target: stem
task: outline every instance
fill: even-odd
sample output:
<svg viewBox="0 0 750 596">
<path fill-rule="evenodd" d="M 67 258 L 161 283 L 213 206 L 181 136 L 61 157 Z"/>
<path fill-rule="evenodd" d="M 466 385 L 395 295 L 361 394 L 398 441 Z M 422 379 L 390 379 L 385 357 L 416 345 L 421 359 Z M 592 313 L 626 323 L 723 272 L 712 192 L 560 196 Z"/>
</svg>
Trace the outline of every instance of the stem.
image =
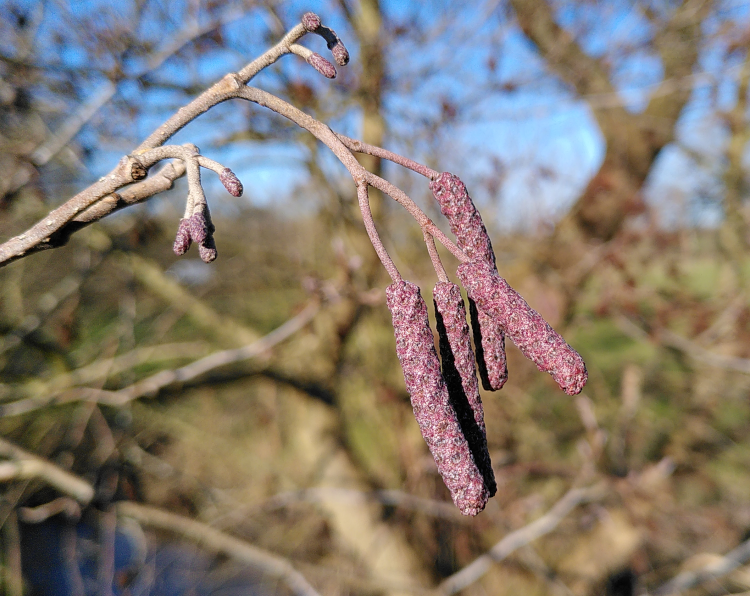
<svg viewBox="0 0 750 596">
<path fill-rule="evenodd" d="M 377 232 L 370 208 L 368 192 L 369 185 L 363 181 L 357 181 L 357 193 L 360 210 L 362 214 L 364 225 L 373 246 L 384 267 L 394 282 L 402 281 L 402 278 L 396 267 L 384 246 Z"/>
<path fill-rule="evenodd" d="M 358 153 L 362 153 L 380 158 L 385 159 L 411 170 L 431 180 L 435 180 L 439 176 L 439 172 L 415 161 L 395 153 L 383 148 L 368 144 L 356 139 L 353 139 L 341 134 L 335 133 L 338 139 L 350 150 Z"/>
<path fill-rule="evenodd" d="M 455 245 L 407 195 L 393 184 L 366 170 L 356 159 L 335 133 L 326 125 L 279 98 L 260 89 L 244 86 L 232 94 L 233 97 L 242 98 L 268 108 L 281 115 L 308 131 L 327 146 L 349 171 L 355 181 L 362 179 L 370 185 L 384 192 L 404 207 L 414 218 L 423 230 L 427 231 L 442 244 L 461 262 L 469 262 L 469 257 Z"/>
<path fill-rule="evenodd" d="M 424 240 L 434 268 L 437 276 L 440 282 L 448 282 L 449 280 L 438 253 L 433 236 L 423 230 Z"/>
<path fill-rule="evenodd" d="M 290 47 L 307 33 L 302 24 L 298 24 L 289 31 L 276 45 L 254 60 L 237 73 L 227 75 L 181 109 L 156 130 L 135 150 L 136 154 L 161 145 L 199 115 L 205 112 L 215 104 L 225 100 L 224 94 L 229 90 L 239 88 L 248 82 L 262 70 L 276 62 L 280 57 L 291 52 Z"/>
</svg>

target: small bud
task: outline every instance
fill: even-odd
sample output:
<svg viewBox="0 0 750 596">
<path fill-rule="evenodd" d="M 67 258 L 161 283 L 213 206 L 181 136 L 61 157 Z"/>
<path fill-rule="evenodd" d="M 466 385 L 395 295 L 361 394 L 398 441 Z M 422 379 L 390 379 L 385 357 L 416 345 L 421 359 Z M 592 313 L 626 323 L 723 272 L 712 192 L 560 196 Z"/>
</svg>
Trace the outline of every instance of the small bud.
<svg viewBox="0 0 750 596">
<path fill-rule="evenodd" d="M 349 54 L 346 48 L 342 42 L 338 41 L 331 49 L 332 54 L 336 63 L 340 66 L 344 66 L 348 64 L 349 60 Z"/>
<path fill-rule="evenodd" d="M 440 370 L 440 364 L 435 350 L 433 335 L 429 325 L 427 309 L 417 286 L 401 280 L 392 284 L 386 289 L 387 303 L 391 312 L 396 340 L 396 351 L 404 373 L 406 387 L 409 394 L 417 423 L 455 504 L 464 515 L 476 515 L 484 508 L 489 496 L 483 477 L 475 462 L 470 448 L 459 423 Z"/>
<path fill-rule="evenodd" d="M 244 188 L 241 182 L 231 169 L 227 168 L 224 168 L 219 177 L 226 190 L 233 196 L 238 197 L 242 196 Z"/>
<path fill-rule="evenodd" d="M 483 476 L 489 496 L 494 496 L 497 487 L 487 445 L 483 408 L 476 377 L 475 360 L 471 344 L 465 306 L 459 287 L 451 282 L 439 282 L 434 287 L 433 294 L 443 375 L 453 407 L 476 464 Z"/>
<path fill-rule="evenodd" d="M 217 251 L 215 243 L 212 235 L 209 235 L 204 242 L 199 245 L 199 256 L 205 263 L 209 263 L 213 261 L 217 258 Z"/>
<path fill-rule="evenodd" d="M 132 180 L 137 181 L 141 180 L 147 177 L 148 171 L 146 167 L 136 159 L 134 157 L 131 164 L 131 171 L 130 173 Z"/>
<path fill-rule="evenodd" d="M 478 309 L 491 317 L 504 328 L 505 332 L 525 356 L 534 362 L 541 371 L 550 373 L 562 390 L 570 396 L 580 393 L 587 380 L 587 370 L 582 358 L 516 291 L 485 262 L 474 261 L 461 264 L 458 268 L 457 273 L 469 295 L 476 303 Z"/>
<path fill-rule="evenodd" d="M 182 255 L 186 253 L 192 242 L 189 230 L 189 219 L 180 219 L 173 247 L 173 251 L 178 255 Z"/>
<path fill-rule="evenodd" d="M 307 59 L 307 62 L 321 74 L 327 78 L 334 79 L 337 74 L 335 66 L 321 55 L 313 52 Z"/>
<path fill-rule="evenodd" d="M 321 21 L 320 17 L 316 14 L 312 12 L 306 12 L 302 17 L 301 21 L 305 30 L 309 32 L 313 32 L 317 30 L 321 25 Z"/>
<path fill-rule="evenodd" d="M 188 227 L 190 235 L 193 241 L 199 244 L 203 243 L 209 234 L 209 225 L 205 213 L 202 211 L 196 211 L 188 220 Z"/>
</svg>

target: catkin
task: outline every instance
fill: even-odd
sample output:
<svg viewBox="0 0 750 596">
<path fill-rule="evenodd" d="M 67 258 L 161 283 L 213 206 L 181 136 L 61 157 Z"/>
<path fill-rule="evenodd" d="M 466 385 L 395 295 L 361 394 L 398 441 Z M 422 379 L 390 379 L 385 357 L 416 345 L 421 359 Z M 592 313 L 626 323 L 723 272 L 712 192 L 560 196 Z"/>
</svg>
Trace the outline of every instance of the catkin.
<svg viewBox="0 0 750 596">
<path fill-rule="evenodd" d="M 433 291 L 443 375 L 448 391 L 450 400 L 456 413 L 458 421 L 470 447 L 474 460 L 483 476 L 486 488 L 490 497 L 496 493 L 496 483 L 487 445 L 483 408 L 476 376 L 475 359 L 471 344 L 465 306 L 459 287 L 451 282 L 438 282 Z"/>
<path fill-rule="evenodd" d="M 496 266 L 495 257 L 488 234 L 478 211 L 472 201 L 463 182 L 457 176 L 444 171 L 430 185 L 433 194 L 440 205 L 441 211 L 447 219 L 460 248 L 473 260 L 484 261 L 494 269 Z M 508 377 L 505 346 L 504 330 L 498 322 L 480 311 L 476 312 L 470 301 L 470 310 L 480 376 L 485 390 L 498 390 L 504 385 Z"/>
<path fill-rule="evenodd" d="M 562 390 L 569 395 L 579 394 L 587 380 L 587 370 L 582 358 L 516 291 L 485 262 L 473 261 L 461 264 L 458 268 L 457 273 L 468 293 L 479 309 L 500 322 L 503 326 L 506 333 L 525 356 L 534 362 L 540 370 L 551 374 Z"/>
<path fill-rule="evenodd" d="M 396 341 L 396 351 L 403 370 L 405 382 L 417 423 L 455 504 L 464 515 L 477 515 L 484 507 L 489 497 L 482 475 L 475 462 L 452 405 L 443 379 L 425 304 L 416 285 L 405 281 L 398 281 L 387 287 L 386 294 L 388 307 L 391 312 Z"/>
</svg>

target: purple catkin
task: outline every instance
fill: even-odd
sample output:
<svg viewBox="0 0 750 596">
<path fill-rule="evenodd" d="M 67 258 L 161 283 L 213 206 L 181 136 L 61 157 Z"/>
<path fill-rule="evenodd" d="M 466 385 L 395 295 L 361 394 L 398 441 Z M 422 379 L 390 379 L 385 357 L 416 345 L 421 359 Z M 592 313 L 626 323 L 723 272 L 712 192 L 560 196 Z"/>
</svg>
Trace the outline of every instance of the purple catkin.
<svg viewBox="0 0 750 596">
<path fill-rule="evenodd" d="M 219 177 L 226 190 L 234 197 L 238 197 L 242 196 L 244 188 L 241 182 L 231 169 L 225 167 L 220 174 Z"/>
<path fill-rule="evenodd" d="M 320 17 L 316 14 L 312 12 L 306 12 L 302 17 L 301 21 L 304 28 L 309 32 L 313 32 L 317 30 L 321 25 L 321 21 Z"/>
<path fill-rule="evenodd" d="M 576 395 L 581 391 L 587 380 L 587 370 L 582 358 L 516 291 L 485 262 L 473 261 L 461 264 L 458 268 L 457 273 L 469 295 L 475 302 L 478 308 L 502 324 L 507 334 L 524 355 L 535 363 L 539 370 L 550 373 L 562 390 L 569 395 Z"/>
<path fill-rule="evenodd" d="M 430 184 L 430 188 L 450 226 L 452 232 L 458 241 L 458 245 L 471 259 L 484 261 L 496 270 L 495 257 L 491 242 L 479 213 L 472 201 L 463 182 L 457 176 L 444 171 Z M 476 312 L 470 300 L 470 310 L 480 376 L 485 390 L 499 390 L 505 383 L 508 377 L 503 327 L 481 312 Z"/>
<path fill-rule="evenodd" d="M 482 475 L 475 462 L 452 405 L 443 379 L 425 304 L 416 285 L 405 281 L 398 281 L 387 287 L 386 294 L 388 307 L 391 311 L 396 341 L 396 351 L 404 373 L 405 382 L 417 423 L 455 504 L 464 515 L 477 515 L 484 507 L 489 497 Z"/>
<path fill-rule="evenodd" d="M 199 245 L 199 256 L 205 263 L 209 263 L 213 261 L 217 258 L 217 250 L 212 236 L 209 236 L 204 243 Z"/>
<path fill-rule="evenodd" d="M 189 230 L 189 219 L 180 219 L 173 247 L 173 251 L 178 255 L 184 255 L 190 247 L 192 241 Z"/>
<path fill-rule="evenodd" d="M 188 227 L 190 235 L 193 241 L 199 244 L 203 243 L 209 234 L 209 224 L 206 215 L 204 211 L 196 211 L 188 220 Z"/>
<path fill-rule="evenodd" d="M 333 64 L 319 54 L 313 53 L 305 60 L 322 75 L 330 79 L 334 79 L 337 74 L 336 70 Z"/>
<path fill-rule="evenodd" d="M 349 55 L 348 51 L 344 45 L 339 40 L 331 49 L 332 54 L 336 63 L 340 66 L 344 66 L 348 64 L 349 60 Z"/>
<path fill-rule="evenodd" d="M 465 306 L 459 287 L 451 282 L 438 282 L 433 291 L 443 375 L 449 394 L 450 399 L 477 466 L 482 474 L 490 497 L 496 493 L 496 483 L 487 446 L 483 409 L 476 376 L 475 359 L 471 344 Z"/>
</svg>

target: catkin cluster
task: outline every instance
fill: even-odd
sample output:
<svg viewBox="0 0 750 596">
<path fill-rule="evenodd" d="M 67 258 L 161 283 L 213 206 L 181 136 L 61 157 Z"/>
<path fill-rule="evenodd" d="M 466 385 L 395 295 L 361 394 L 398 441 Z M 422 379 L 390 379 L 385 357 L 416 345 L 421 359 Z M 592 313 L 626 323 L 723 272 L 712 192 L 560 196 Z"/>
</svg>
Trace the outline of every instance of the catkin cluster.
<svg viewBox="0 0 750 596">
<path fill-rule="evenodd" d="M 463 183 L 454 174 L 442 173 L 429 185 L 462 250 L 471 259 L 458 267 L 457 274 L 468 294 L 476 355 L 472 349 L 466 310 L 459 286 L 445 281 L 436 283 L 433 293 L 440 353 L 438 358 L 425 304 L 416 285 L 402 280 L 396 281 L 386 289 L 388 307 L 391 311 L 396 340 L 396 351 L 403 370 L 406 386 L 419 427 L 454 502 L 464 515 L 477 515 L 497 489 L 488 449 L 483 410 L 477 379 L 477 367 L 485 389 L 499 390 L 508 378 L 504 340 L 507 335 L 526 357 L 533 361 L 541 371 L 548 372 L 566 394 L 575 395 L 581 391 L 587 379 L 586 367 L 581 357 L 497 272 L 495 256 L 483 222 Z"/>
</svg>

